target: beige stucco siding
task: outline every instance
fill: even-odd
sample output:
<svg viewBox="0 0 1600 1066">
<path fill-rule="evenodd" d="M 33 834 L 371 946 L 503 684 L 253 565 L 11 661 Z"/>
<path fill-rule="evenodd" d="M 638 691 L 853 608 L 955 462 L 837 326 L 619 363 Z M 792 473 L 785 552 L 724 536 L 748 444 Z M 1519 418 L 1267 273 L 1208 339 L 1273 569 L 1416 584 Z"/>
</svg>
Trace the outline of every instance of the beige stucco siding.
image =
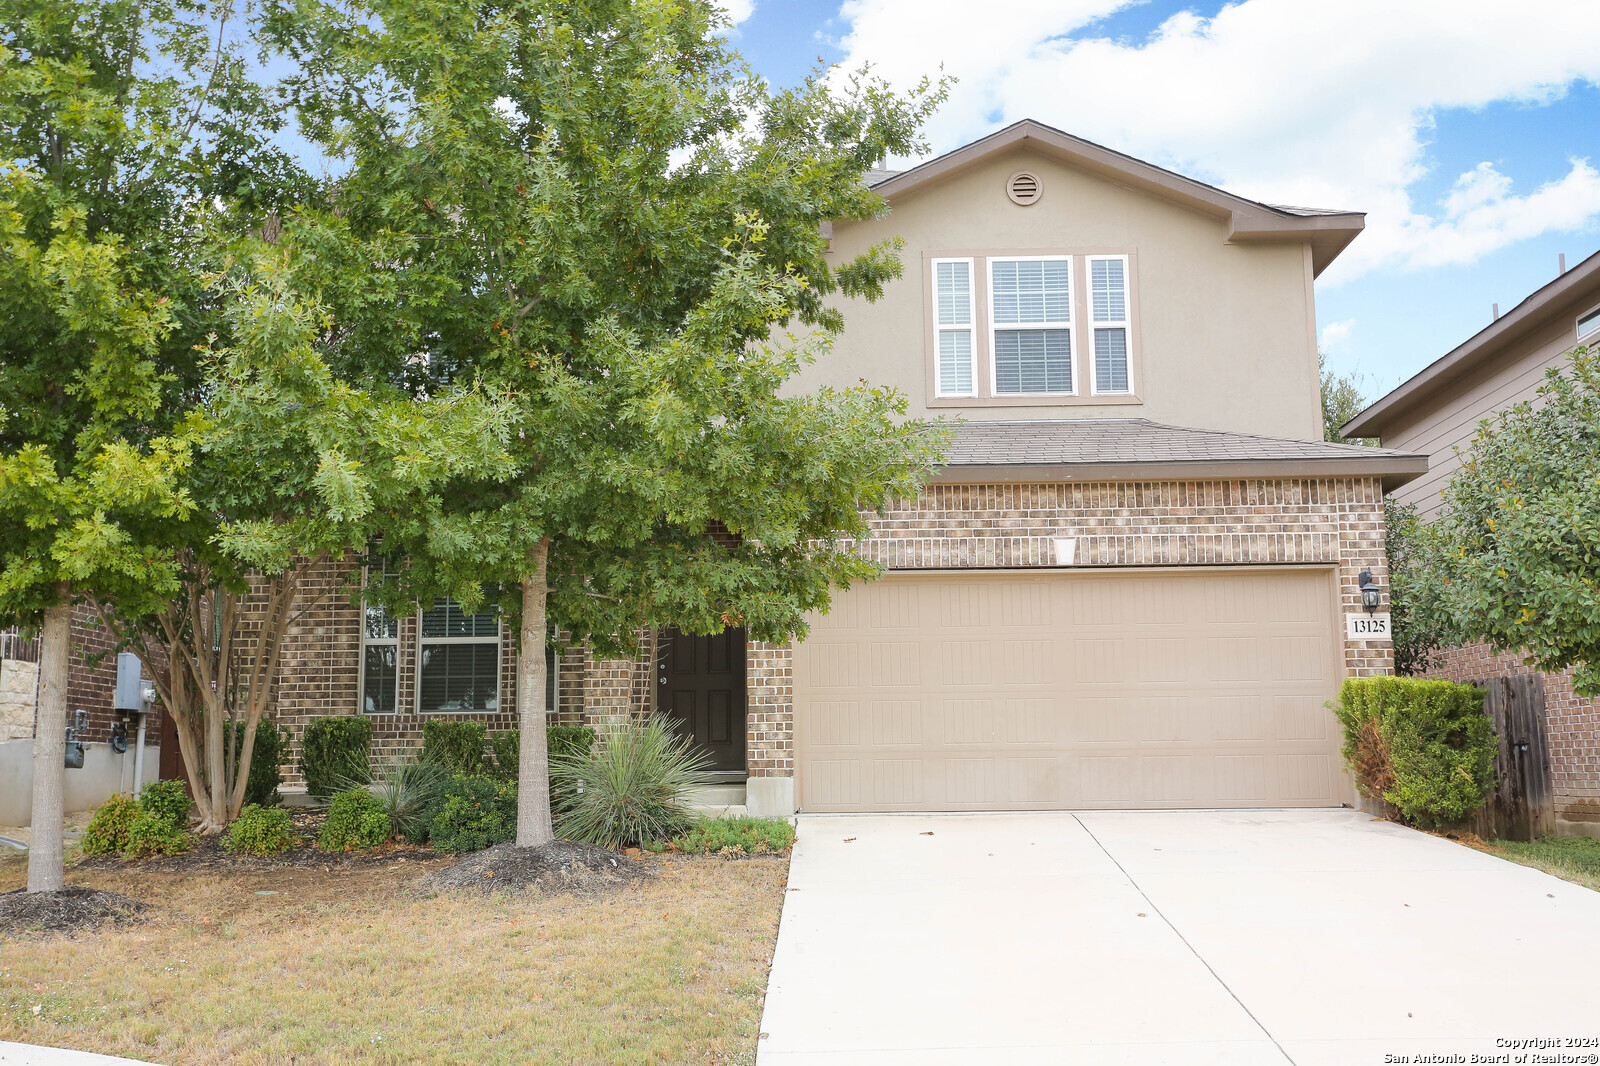
<svg viewBox="0 0 1600 1066">
<path fill-rule="evenodd" d="M 790 385 L 797 392 L 867 381 L 897 387 L 909 397 L 914 415 L 942 414 L 974 419 L 1141 417 L 1170 424 L 1300 439 L 1320 439 L 1320 417 L 1316 396 L 1315 319 L 1304 243 L 1228 245 L 1227 222 L 1091 176 L 1021 148 L 897 197 L 887 218 L 833 226 L 833 259 L 842 263 L 886 238 L 902 237 L 905 276 L 888 286 L 880 302 L 842 301 L 847 329 L 832 351 Z M 929 408 L 927 256 L 948 253 L 983 255 L 1005 253 L 1126 253 L 1131 255 L 1138 349 L 1136 401 Z M 1044 196 L 1033 206 L 1018 207 L 1005 194 L 1006 179 L 1023 168 L 1040 176 Z"/>
<path fill-rule="evenodd" d="M 1575 322 L 1579 304 L 1569 311 L 1546 320 L 1542 326 L 1512 344 L 1489 361 L 1468 372 L 1417 407 L 1394 416 L 1381 441 L 1385 447 L 1429 454 L 1429 472 L 1395 491 L 1395 499 L 1417 505 L 1426 518 L 1436 514 L 1441 504 L 1441 492 L 1461 465 L 1454 449 L 1469 447 L 1481 420 L 1518 402 L 1534 399 L 1549 367 L 1567 365 L 1567 354 L 1576 343 Z M 1592 304 L 1600 292 L 1585 298 Z"/>
</svg>

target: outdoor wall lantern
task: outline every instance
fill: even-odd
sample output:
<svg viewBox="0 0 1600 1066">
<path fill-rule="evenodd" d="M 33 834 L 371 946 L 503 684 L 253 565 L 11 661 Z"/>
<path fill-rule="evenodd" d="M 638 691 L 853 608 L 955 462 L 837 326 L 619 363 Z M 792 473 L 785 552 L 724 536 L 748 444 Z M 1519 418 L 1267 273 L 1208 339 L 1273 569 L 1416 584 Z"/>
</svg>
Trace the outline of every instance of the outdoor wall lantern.
<svg viewBox="0 0 1600 1066">
<path fill-rule="evenodd" d="M 1358 580 L 1362 605 L 1369 614 L 1374 613 L 1380 605 L 1381 589 L 1374 581 L 1370 569 L 1365 569 L 1360 572 Z"/>
</svg>

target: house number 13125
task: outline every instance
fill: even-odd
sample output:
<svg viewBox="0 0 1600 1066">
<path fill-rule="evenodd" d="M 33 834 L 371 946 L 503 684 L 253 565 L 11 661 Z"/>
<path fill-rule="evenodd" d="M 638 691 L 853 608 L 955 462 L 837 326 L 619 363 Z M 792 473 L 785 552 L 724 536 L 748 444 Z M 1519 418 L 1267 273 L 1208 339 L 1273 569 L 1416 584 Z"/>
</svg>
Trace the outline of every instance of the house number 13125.
<svg viewBox="0 0 1600 1066">
<path fill-rule="evenodd" d="M 1377 614 L 1347 613 L 1345 616 L 1348 639 L 1355 640 L 1389 639 L 1392 637 L 1391 616 L 1386 613 Z"/>
</svg>

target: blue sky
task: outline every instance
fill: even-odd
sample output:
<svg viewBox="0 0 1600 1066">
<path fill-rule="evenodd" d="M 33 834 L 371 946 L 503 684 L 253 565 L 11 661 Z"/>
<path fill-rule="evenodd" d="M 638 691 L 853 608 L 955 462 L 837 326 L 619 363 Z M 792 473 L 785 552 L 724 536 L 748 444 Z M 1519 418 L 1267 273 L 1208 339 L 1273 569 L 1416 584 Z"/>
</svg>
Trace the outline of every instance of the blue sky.
<svg viewBox="0 0 1600 1066">
<path fill-rule="evenodd" d="M 1560 252 L 1571 266 L 1600 248 L 1600 34 L 1600 2 L 1585 0 L 1245 0 L 1235 4 L 1112 0 L 1018 0 L 994 6 L 954 0 L 722 0 L 737 23 L 732 38 L 757 72 L 778 84 L 793 84 L 820 58 L 853 67 L 867 60 L 897 85 L 942 68 L 962 79 L 930 130 L 935 152 L 948 150 L 1019 118 L 1032 117 L 1257 199 L 1368 211 L 1368 229 L 1318 283 L 1319 327 L 1336 368 L 1361 372 L 1374 398 L 1488 324 L 1492 302 L 1504 311 L 1555 276 Z"/>
</svg>

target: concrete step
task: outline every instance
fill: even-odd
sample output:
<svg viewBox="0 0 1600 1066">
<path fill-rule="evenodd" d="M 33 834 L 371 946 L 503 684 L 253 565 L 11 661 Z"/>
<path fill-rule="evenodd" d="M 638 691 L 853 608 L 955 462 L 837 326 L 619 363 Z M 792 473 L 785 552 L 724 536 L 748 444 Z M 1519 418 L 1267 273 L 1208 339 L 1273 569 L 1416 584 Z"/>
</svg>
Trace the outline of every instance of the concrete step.
<svg viewBox="0 0 1600 1066">
<path fill-rule="evenodd" d="M 746 786 L 742 783 L 702 785 L 689 793 L 689 806 L 704 817 L 713 818 L 724 818 L 743 817 L 746 813 Z"/>
</svg>

